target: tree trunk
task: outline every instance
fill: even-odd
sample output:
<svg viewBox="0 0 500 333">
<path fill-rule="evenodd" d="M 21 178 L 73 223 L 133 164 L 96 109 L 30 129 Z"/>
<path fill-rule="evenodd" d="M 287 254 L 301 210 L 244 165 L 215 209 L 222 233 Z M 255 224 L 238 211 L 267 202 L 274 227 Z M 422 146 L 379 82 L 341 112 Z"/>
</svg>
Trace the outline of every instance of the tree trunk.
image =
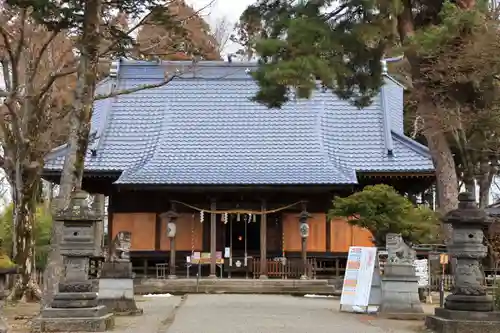
<svg viewBox="0 0 500 333">
<path fill-rule="evenodd" d="M 101 4 L 102 0 L 87 0 L 85 3 L 83 31 L 79 44 L 81 55 L 77 73 L 77 83 L 73 108 L 70 114 L 70 123 L 68 143 L 68 152 L 66 156 L 61 177 L 59 195 L 57 201 L 57 210 L 61 210 L 68 206 L 73 191 L 81 188 L 85 154 L 87 149 L 90 126 L 90 120 L 92 113 L 94 94 L 97 78 L 97 70 L 100 38 L 99 31 Z M 62 236 L 62 223 L 53 223 L 48 264 L 44 273 L 44 293 L 41 305 L 43 307 L 51 303 L 56 292 L 63 267 L 63 263 L 60 251 L 60 244 Z"/>
<path fill-rule="evenodd" d="M 9 301 L 16 301 L 20 300 L 30 302 L 41 300 L 41 292 L 34 277 L 35 267 L 35 256 L 34 252 L 35 242 L 33 233 L 36 208 L 36 195 L 40 179 L 39 170 L 24 171 L 32 173 L 24 180 L 26 181 L 19 185 L 22 187 L 18 194 L 14 203 L 15 214 L 14 215 L 16 230 L 16 239 L 12 241 L 16 243 L 17 252 L 14 260 L 19 268 L 19 274 L 12 290 L 8 298 Z"/>
<path fill-rule="evenodd" d="M 458 207 L 458 185 L 455 164 L 452 153 L 445 135 L 438 119 L 438 114 L 439 110 L 431 103 L 421 102 L 417 111 L 422 117 L 424 121 L 424 134 L 427 140 L 428 145 L 435 169 L 438 207 L 438 211 L 443 215 Z M 451 226 L 447 225 L 443 225 L 443 232 L 445 240 L 447 244 L 451 241 Z"/>
<path fill-rule="evenodd" d="M 497 174 L 498 170 L 497 162 L 495 161 L 490 162 L 488 159 L 485 159 L 480 162 L 479 170 L 481 174 L 478 176 L 479 192 L 479 208 L 486 208 L 489 203 L 490 191 L 494 176 Z"/>
</svg>

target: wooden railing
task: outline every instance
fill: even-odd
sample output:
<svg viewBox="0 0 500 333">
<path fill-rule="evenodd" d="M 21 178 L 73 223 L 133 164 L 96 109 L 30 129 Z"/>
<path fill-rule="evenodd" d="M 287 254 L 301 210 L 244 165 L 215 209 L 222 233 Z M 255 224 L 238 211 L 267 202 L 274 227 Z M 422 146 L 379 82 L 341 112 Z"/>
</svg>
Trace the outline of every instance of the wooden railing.
<svg viewBox="0 0 500 333">
<path fill-rule="evenodd" d="M 291 259 L 286 259 L 278 258 L 276 259 L 267 259 L 267 276 L 271 278 L 280 278 L 284 279 L 291 278 L 300 278 L 305 272 L 307 277 L 311 278 L 315 278 L 315 259 L 308 257 L 305 269 L 302 259 L 295 258 Z M 252 272 L 254 278 L 258 278 L 261 274 L 261 262 L 260 258 L 255 258 L 252 262 Z"/>
</svg>

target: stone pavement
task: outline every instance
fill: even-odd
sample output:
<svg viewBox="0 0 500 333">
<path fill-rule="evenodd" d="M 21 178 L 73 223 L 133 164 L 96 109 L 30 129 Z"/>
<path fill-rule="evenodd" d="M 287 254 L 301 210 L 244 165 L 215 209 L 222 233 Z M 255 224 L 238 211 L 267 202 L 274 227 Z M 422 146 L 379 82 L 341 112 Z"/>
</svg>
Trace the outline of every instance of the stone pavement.
<svg viewBox="0 0 500 333">
<path fill-rule="evenodd" d="M 176 312 L 174 320 L 160 333 L 322 333 L 380 333 L 387 332 L 408 333 L 418 331 L 423 324 L 419 322 L 399 322 L 376 319 L 371 316 L 339 312 L 339 301 L 331 298 L 308 298 L 288 296 L 264 295 L 193 295 L 188 295 Z"/>
<path fill-rule="evenodd" d="M 167 328 L 174 318 L 175 310 L 182 302 L 182 298 L 178 296 L 164 297 L 136 297 L 136 301 L 137 307 L 144 310 L 144 314 L 141 316 L 117 316 L 115 327 L 111 332 L 116 333 L 161 333 L 165 332 Z"/>
</svg>

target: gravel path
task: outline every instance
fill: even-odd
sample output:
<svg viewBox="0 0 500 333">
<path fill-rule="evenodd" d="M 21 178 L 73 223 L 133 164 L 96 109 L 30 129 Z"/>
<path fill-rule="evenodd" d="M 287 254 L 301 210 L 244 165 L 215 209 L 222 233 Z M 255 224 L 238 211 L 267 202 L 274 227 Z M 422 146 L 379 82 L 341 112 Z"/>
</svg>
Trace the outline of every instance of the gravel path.
<svg viewBox="0 0 500 333">
<path fill-rule="evenodd" d="M 162 333 L 321 333 L 379 333 L 388 332 L 407 333 L 414 332 L 421 323 L 396 322 L 387 320 L 378 320 L 366 315 L 358 315 L 339 311 L 338 301 L 331 299 L 304 298 L 288 296 L 260 295 L 189 295 L 176 312 L 175 318 Z"/>
</svg>

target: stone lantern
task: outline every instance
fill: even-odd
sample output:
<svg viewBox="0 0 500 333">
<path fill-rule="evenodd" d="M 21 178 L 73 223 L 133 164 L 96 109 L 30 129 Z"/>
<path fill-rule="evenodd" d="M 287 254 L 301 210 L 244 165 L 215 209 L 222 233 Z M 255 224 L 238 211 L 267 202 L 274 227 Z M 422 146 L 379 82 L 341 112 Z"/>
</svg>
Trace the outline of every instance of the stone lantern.
<svg viewBox="0 0 500 333">
<path fill-rule="evenodd" d="M 32 331 L 37 332 L 49 331 L 54 332 L 102 332 L 114 327 L 114 317 L 112 313 L 108 313 L 107 307 L 103 305 L 98 305 L 97 293 L 92 282 L 88 278 L 89 257 L 93 255 L 96 240 L 94 234 L 97 222 L 101 221 L 102 217 L 89 208 L 86 200 L 87 194 L 81 190 L 72 195 L 71 201 L 67 208 L 55 214 L 55 223 L 63 223 L 63 235 L 61 243 L 61 253 L 64 259 L 64 271 L 58 292 L 50 306 L 42 310 L 40 316 L 33 321 Z"/>
<path fill-rule="evenodd" d="M 309 235 L 309 230 L 308 219 L 312 216 L 305 209 L 300 213 L 299 218 L 299 230 L 301 237 L 301 254 L 303 265 L 303 273 L 299 279 L 308 279 L 307 270 L 307 239 Z"/>
<path fill-rule="evenodd" d="M 483 228 L 493 222 L 483 210 L 478 209 L 474 197 L 471 193 L 461 193 L 459 196 L 459 205 L 458 209 L 451 211 L 443 218 L 443 222 L 451 224 L 453 228 L 452 241 L 448 248 L 451 257 L 456 259 L 456 265 L 454 274 L 455 282 L 453 293 L 446 298 L 445 304 L 445 308 L 450 310 L 471 311 L 493 311 L 493 300 L 487 293 L 481 261 L 487 254 L 487 247 L 483 244 L 484 238 Z"/>
<path fill-rule="evenodd" d="M 492 297 L 487 294 L 481 260 L 487 255 L 487 247 L 483 244 L 484 238 L 483 228 L 493 222 L 485 211 L 478 208 L 473 195 L 469 193 L 460 193 L 459 198 L 459 208 L 450 212 L 443 218 L 443 223 L 449 223 L 453 226 L 452 241 L 448 248 L 450 256 L 456 260 L 456 266 L 454 270 L 455 286 L 452 294 L 447 297 L 443 308 L 436 308 L 434 316 L 426 317 L 426 326 L 438 332 L 500 332 L 500 312 L 495 312 Z"/>
<path fill-rule="evenodd" d="M 68 284 L 75 283 L 89 285 L 85 289 L 91 288 L 91 283 L 88 279 L 89 257 L 93 256 L 96 242 L 94 235 L 97 222 L 102 221 L 102 216 L 100 216 L 92 209 L 88 206 L 87 199 L 87 193 L 80 191 L 74 194 L 69 206 L 64 210 L 57 212 L 54 218 L 56 223 L 63 223 L 63 236 L 61 242 L 61 254 L 64 259 L 65 272 L 64 283 Z"/>
<path fill-rule="evenodd" d="M 176 279 L 176 273 L 175 269 L 176 261 L 176 250 L 175 246 L 176 230 L 176 222 L 179 216 L 179 214 L 175 211 L 175 207 L 171 207 L 173 208 L 160 216 L 166 220 L 167 224 L 167 236 L 170 242 L 170 255 L 169 270 L 169 274 L 168 279 Z"/>
</svg>

